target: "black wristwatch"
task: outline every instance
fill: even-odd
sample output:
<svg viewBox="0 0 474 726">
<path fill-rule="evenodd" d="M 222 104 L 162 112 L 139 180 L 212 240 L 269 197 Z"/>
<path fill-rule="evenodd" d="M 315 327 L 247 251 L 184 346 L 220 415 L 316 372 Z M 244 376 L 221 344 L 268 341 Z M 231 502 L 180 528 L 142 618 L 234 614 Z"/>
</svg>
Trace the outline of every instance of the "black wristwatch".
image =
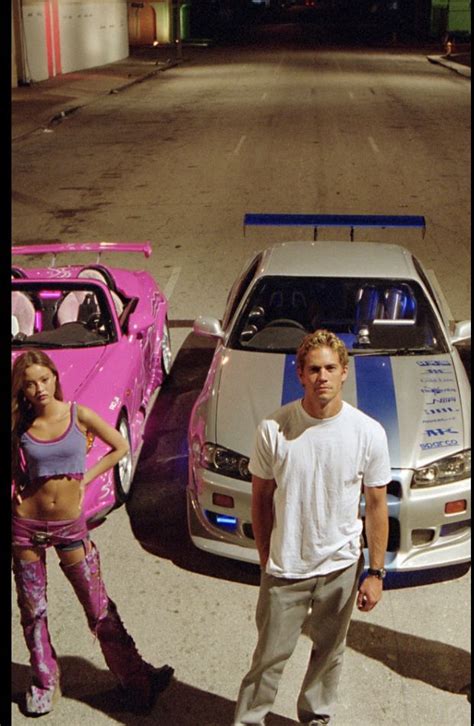
<svg viewBox="0 0 474 726">
<path fill-rule="evenodd" d="M 370 576 L 374 576 L 381 580 L 385 578 L 387 573 L 385 568 L 375 569 L 373 569 L 369 567 L 367 573 Z"/>
</svg>

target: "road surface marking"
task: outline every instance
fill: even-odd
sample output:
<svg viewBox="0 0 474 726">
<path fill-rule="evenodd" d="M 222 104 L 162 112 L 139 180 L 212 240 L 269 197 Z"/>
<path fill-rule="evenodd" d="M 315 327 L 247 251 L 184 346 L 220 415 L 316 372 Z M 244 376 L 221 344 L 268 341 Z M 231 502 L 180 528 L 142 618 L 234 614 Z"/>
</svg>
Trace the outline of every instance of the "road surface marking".
<svg viewBox="0 0 474 726">
<path fill-rule="evenodd" d="M 169 301 L 173 293 L 174 289 L 176 285 L 181 271 L 181 267 L 173 267 L 171 273 L 171 275 L 164 289 L 164 294 L 167 300 Z"/>
<path fill-rule="evenodd" d="M 233 153 L 236 155 L 239 153 L 241 147 L 245 141 L 246 140 L 246 136 L 244 134 L 240 139 Z"/>
<path fill-rule="evenodd" d="M 369 135 L 368 140 L 374 152 L 379 153 L 380 153 L 380 151 L 376 143 L 372 137 L 370 136 Z"/>
</svg>

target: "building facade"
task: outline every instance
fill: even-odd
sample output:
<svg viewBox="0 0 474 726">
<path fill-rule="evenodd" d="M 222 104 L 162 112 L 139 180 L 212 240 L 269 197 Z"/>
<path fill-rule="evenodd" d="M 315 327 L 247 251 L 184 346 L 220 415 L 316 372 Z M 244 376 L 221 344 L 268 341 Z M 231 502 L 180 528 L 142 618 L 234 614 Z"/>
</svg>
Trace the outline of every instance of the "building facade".
<svg viewBox="0 0 474 726">
<path fill-rule="evenodd" d="M 143 45 L 173 42 L 173 9 L 176 4 L 171 0 L 133 2 L 129 0 L 12 0 L 12 85 L 41 81 L 62 74 L 102 65 L 126 58 L 129 54 L 129 45 Z"/>
</svg>

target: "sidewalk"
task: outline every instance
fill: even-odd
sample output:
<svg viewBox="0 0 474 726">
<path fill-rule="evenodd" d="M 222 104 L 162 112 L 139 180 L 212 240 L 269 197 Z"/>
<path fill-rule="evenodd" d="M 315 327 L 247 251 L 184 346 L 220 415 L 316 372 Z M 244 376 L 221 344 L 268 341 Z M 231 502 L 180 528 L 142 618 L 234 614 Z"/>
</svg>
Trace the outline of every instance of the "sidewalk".
<svg viewBox="0 0 474 726">
<path fill-rule="evenodd" d="M 437 64 L 442 65 L 466 77 L 471 78 L 471 52 L 464 52 L 462 53 L 453 53 L 453 54 L 437 56 L 438 55 L 431 55 L 427 56 L 428 61 Z"/>
<path fill-rule="evenodd" d="M 178 58 L 177 49 L 173 44 L 166 46 L 135 48 L 127 58 L 102 66 L 61 75 L 51 79 L 12 89 L 11 113 L 12 129 L 12 141 L 19 141 L 34 132 L 40 132 L 57 123 L 80 108 L 93 102 L 98 96 L 116 93 L 132 84 L 137 83 L 177 65 L 183 62 L 183 58 Z M 426 57 L 430 62 L 439 64 L 470 78 L 471 72 L 471 60 L 470 53 L 445 55 L 430 55 Z M 185 61 L 192 52 L 191 47 L 186 45 L 182 48 Z"/>
<path fill-rule="evenodd" d="M 65 117 L 94 101 L 98 96 L 116 93 L 132 84 L 137 83 L 177 65 L 183 61 L 177 57 L 177 51 L 174 45 L 131 49 L 131 55 L 124 59 L 105 65 L 60 75 L 50 79 L 12 88 L 11 103 L 11 117 L 12 141 L 19 141 L 35 131 L 41 131 L 59 122 Z M 189 49 L 185 53 L 189 57 Z"/>
</svg>

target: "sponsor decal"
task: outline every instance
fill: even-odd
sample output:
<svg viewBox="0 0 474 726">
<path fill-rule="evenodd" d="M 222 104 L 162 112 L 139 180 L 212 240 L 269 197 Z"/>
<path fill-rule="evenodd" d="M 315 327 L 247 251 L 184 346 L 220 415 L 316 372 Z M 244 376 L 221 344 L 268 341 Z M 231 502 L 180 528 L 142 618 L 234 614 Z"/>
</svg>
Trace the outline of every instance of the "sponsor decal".
<svg viewBox="0 0 474 726">
<path fill-rule="evenodd" d="M 438 367 L 439 368 L 432 367 L 434 368 L 427 368 L 422 372 L 427 373 L 431 375 L 443 375 L 447 372 L 442 368 Z M 429 381 L 432 380 L 438 380 L 442 381 L 444 380 L 448 381 L 453 379 L 450 376 L 449 378 L 433 379 L 425 379 Z"/>
<path fill-rule="evenodd" d="M 452 403 L 457 403 L 457 397 L 453 396 L 449 397 L 437 397 L 431 398 L 433 399 L 426 404 L 428 405 L 436 405 Z"/>
<path fill-rule="evenodd" d="M 453 413 L 459 410 L 460 409 L 455 409 L 449 406 L 444 407 L 430 408 L 424 410 L 424 412 L 428 415 L 434 415 L 446 413 Z"/>
<path fill-rule="evenodd" d="M 426 429 L 425 432 L 428 437 L 435 436 L 444 436 L 448 434 L 452 435 L 457 434 L 460 432 L 458 430 L 454 430 L 450 427 L 448 428 L 447 428 Z"/>
<path fill-rule="evenodd" d="M 456 446 L 460 443 L 456 439 L 452 439 L 450 440 L 436 441 L 428 442 L 424 442 L 419 445 L 422 450 L 429 450 L 437 448 Z"/>
<path fill-rule="evenodd" d="M 431 418 L 421 420 L 423 424 L 428 424 L 432 425 L 437 424 L 445 424 L 450 421 L 456 421 L 456 416 L 451 416 L 453 417 Z"/>
<path fill-rule="evenodd" d="M 460 414 L 459 401 L 457 388 L 452 385 L 455 381 L 451 360 L 438 360 L 428 359 L 426 360 L 416 361 L 416 365 L 421 367 L 420 374 L 420 391 L 424 396 L 423 409 L 425 417 L 422 422 L 426 427 L 423 432 L 422 440 L 419 445 L 422 451 L 453 446 L 457 446 L 460 442 L 452 436 L 461 432 L 452 427 L 460 424 L 455 414 Z"/>
<path fill-rule="evenodd" d="M 431 393 L 435 395 L 439 395 L 443 393 L 456 393 L 457 389 L 453 387 L 444 388 L 432 387 L 422 387 L 421 390 L 422 393 Z"/>
</svg>

